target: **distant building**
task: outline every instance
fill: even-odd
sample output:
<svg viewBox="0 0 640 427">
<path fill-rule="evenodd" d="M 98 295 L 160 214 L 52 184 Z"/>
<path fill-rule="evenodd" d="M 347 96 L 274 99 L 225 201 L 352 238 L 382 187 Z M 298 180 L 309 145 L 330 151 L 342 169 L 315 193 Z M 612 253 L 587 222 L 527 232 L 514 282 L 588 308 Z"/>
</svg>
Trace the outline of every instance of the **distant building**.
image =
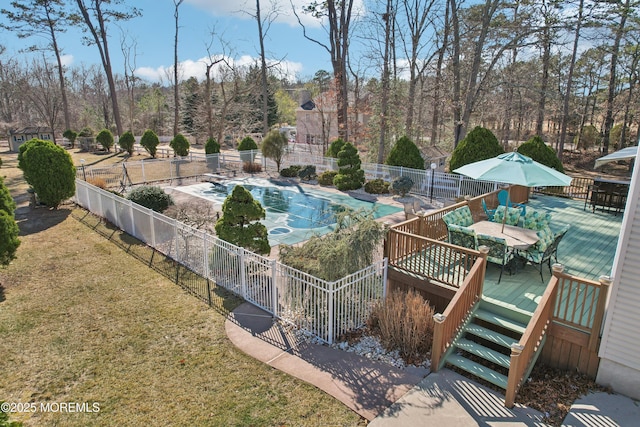
<svg viewBox="0 0 640 427">
<path fill-rule="evenodd" d="M 9 132 L 9 151 L 15 152 L 19 151 L 19 147 L 25 142 L 35 138 L 45 140 L 53 140 L 53 130 L 48 127 L 41 127 L 29 126 L 24 128 Z"/>
</svg>

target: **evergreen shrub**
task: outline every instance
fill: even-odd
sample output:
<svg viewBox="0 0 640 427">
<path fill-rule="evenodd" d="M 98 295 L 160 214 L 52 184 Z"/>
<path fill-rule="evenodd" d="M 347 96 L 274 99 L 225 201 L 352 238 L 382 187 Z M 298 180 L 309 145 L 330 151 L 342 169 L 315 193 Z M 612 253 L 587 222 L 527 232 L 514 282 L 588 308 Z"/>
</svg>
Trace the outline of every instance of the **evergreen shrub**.
<svg viewBox="0 0 640 427">
<path fill-rule="evenodd" d="M 465 165 L 479 161 L 495 157 L 504 153 L 504 150 L 495 136 L 490 130 L 477 126 L 463 139 L 453 151 L 450 162 L 450 170 L 452 171 Z"/>
<path fill-rule="evenodd" d="M 133 202 L 157 212 L 162 212 L 168 208 L 169 206 L 174 204 L 172 197 L 169 194 L 165 193 L 163 189 L 157 186 L 142 186 L 134 188 L 128 195 L 127 198 Z"/>
<path fill-rule="evenodd" d="M 385 194 L 389 193 L 390 183 L 378 178 L 378 179 L 371 180 L 366 182 L 364 188 L 365 192 L 372 194 Z"/>
</svg>

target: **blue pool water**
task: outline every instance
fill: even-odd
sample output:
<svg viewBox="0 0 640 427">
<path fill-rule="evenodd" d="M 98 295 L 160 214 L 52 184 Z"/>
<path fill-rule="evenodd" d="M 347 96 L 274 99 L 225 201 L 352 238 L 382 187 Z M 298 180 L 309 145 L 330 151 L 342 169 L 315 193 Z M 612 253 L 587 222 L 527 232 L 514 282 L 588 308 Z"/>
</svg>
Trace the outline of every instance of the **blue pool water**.
<svg viewBox="0 0 640 427">
<path fill-rule="evenodd" d="M 190 186 L 178 188 L 178 190 L 214 201 L 214 203 L 221 205 L 236 185 L 241 185 L 251 192 L 252 196 L 261 203 L 266 212 L 266 219 L 261 222 L 268 228 L 270 245 L 274 246 L 281 243 L 292 244 L 305 240 L 314 235 L 322 235 L 332 230 L 335 223 L 335 215 L 346 208 L 372 210 L 374 217 L 378 218 L 401 211 L 398 207 L 384 204 L 358 200 L 346 195 L 305 188 L 295 185 L 279 185 L 268 180 L 255 178 L 229 180 L 221 183 L 202 183 Z"/>
</svg>

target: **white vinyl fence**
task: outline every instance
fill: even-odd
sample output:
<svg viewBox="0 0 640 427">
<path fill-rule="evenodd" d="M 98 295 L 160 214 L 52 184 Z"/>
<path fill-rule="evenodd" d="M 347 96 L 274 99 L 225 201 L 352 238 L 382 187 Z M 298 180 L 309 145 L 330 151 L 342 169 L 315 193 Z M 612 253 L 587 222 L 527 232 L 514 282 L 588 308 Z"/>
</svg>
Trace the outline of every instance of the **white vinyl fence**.
<svg viewBox="0 0 640 427">
<path fill-rule="evenodd" d="M 228 243 L 123 198 L 78 179 L 76 183 L 75 201 L 79 205 L 131 235 L 199 275 L 233 292 L 277 317 L 302 329 L 331 345 L 341 334 L 364 325 L 371 311 L 372 305 L 384 297 L 387 267 L 386 259 L 340 280 L 333 282 L 328 282 Z M 202 298 L 211 300 L 211 289 L 191 292 L 208 292 Z M 165 161 L 166 166 L 174 163 Z M 102 172 L 97 176 L 107 176 Z"/>
<path fill-rule="evenodd" d="M 79 168 L 78 176 L 86 180 L 103 179 L 107 186 L 124 188 L 131 185 L 161 181 L 170 181 L 187 178 L 196 178 L 208 173 L 234 175 L 241 173 L 245 155 L 261 164 L 264 170 L 276 172 L 276 164 L 272 160 L 264 158 L 258 150 L 243 153 L 242 158 L 239 152 L 213 154 L 209 155 L 193 154 L 183 157 L 124 162 L 116 165 L 83 167 Z M 415 183 L 410 193 L 439 200 L 454 200 L 463 195 L 477 196 L 494 191 L 500 187 L 499 183 L 484 181 L 478 181 L 455 174 L 426 170 L 422 170 L 369 163 L 362 163 L 361 167 L 365 172 L 366 180 L 379 178 L 389 182 L 400 176 L 407 176 Z M 314 165 L 318 174 L 328 170 L 339 170 L 335 158 L 316 156 L 305 153 L 290 153 L 282 160 L 281 169 L 293 165 Z"/>
</svg>

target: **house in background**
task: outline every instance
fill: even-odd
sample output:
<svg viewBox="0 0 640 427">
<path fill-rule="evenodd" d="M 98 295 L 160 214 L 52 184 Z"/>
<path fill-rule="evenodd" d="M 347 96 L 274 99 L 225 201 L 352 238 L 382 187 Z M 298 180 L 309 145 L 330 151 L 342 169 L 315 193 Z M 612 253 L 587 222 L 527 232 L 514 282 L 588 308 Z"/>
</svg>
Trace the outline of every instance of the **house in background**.
<svg viewBox="0 0 640 427">
<path fill-rule="evenodd" d="M 45 140 L 49 140 L 53 141 L 53 130 L 48 127 L 41 127 L 30 126 L 16 130 L 10 130 L 9 135 L 9 151 L 15 152 L 19 151 L 19 147 L 25 142 L 35 138 Z"/>
</svg>

